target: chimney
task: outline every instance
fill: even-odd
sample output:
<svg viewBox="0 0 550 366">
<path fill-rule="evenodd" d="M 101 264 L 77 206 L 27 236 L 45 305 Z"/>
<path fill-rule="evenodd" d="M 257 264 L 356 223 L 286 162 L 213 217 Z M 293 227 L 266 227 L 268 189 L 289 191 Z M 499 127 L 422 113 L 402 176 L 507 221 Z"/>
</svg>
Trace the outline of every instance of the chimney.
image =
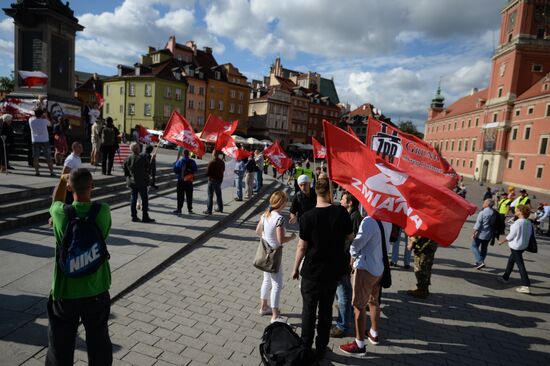
<svg viewBox="0 0 550 366">
<path fill-rule="evenodd" d="M 366 105 L 363 105 L 362 108 L 362 110 L 366 110 Z"/>
<path fill-rule="evenodd" d="M 135 76 L 140 76 L 141 72 L 141 69 L 140 64 L 136 63 L 134 66 L 135 70 Z"/>
<path fill-rule="evenodd" d="M 472 88 L 470 92 L 470 96 L 473 95 L 478 92 L 478 88 L 474 88 L 476 87 Z"/>
<path fill-rule="evenodd" d="M 150 46 L 148 48 L 148 53 L 150 54 L 156 51 L 156 49 L 154 47 Z"/>
<path fill-rule="evenodd" d="M 212 48 L 210 47 L 204 47 L 203 49 L 205 53 L 210 54 L 212 54 Z"/>
<path fill-rule="evenodd" d="M 190 48 L 192 49 L 194 55 L 196 55 L 197 51 L 197 47 L 195 42 L 191 40 L 190 40 L 188 41 L 187 41 L 185 45 Z"/>
</svg>

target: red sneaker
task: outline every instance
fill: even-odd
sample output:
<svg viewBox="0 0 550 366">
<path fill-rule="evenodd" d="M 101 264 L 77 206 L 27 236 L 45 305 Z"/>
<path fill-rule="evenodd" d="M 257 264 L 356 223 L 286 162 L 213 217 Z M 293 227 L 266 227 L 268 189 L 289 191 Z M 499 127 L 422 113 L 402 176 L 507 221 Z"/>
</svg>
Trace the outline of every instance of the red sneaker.
<svg viewBox="0 0 550 366">
<path fill-rule="evenodd" d="M 342 352 L 351 355 L 366 356 L 366 347 L 360 348 L 358 346 L 354 339 L 353 341 L 347 344 L 344 344 L 339 347 Z"/>
</svg>

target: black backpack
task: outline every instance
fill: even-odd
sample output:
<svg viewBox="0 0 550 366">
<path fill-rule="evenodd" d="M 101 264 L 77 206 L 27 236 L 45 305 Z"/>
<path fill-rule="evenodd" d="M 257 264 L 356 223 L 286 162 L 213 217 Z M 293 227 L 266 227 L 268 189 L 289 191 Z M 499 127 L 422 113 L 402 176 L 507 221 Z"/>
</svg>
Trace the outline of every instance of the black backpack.
<svg viewBox="0 0 550 366">
<path fill-rule="evenodd" d="M 281 322 L 274 322 L 265 328 L 259 349 L 263 365 L 270 366 L 306 366 L 314 364 L 314 358 L 311 350 L 306 347 L 302 340 L 293 330 L 288 324 Z"/>
<path fill-rule="evenodd" d="M 75 208 L 71 205 L 64 204 L 64 212 L 69 221 L 57 250 L 57 262 L 60 269 L 67 277 L 76 278 L 88 275 L 94 273 L 109 256 L 104 238 L 95 221 L 102 205 L 95 201 L 84 218 L 78 218 Z"/>
<path fill-rule="evenodd" d="M 101 134 L 101 144 L 105 146 L 115 146 L 116 144 L 116 133 L 114 128 L 112 127 L 107 126 L 102 129 Z"/>
</svg>

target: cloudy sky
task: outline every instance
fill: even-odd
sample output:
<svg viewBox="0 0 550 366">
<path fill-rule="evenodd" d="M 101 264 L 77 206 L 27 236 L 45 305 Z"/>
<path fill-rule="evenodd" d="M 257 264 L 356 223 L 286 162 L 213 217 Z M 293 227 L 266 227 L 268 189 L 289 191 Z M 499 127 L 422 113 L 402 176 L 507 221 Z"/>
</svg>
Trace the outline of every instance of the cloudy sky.
<svg viewBox="0 0 550 366">
<path fill-rule="evenodd" d="M 446 102 L 451 102 L 474 87 L 482 88 L 487 85 L 491 57 L 498 34 L 500 11 L 507 0 L 385 0 L 276 0 L 72 0 L 71 5 L 85 30 L 78 34 L 76 46 L 76 70 L 113 75 L 117 64 L 134 64 L 148 46 L 163 47 L 169 36 L 175 34 L 179 43 L 194 39 L 200 47 L 211 46 L 219 63 L 231 62 L 250 78 L 259 78 L 267 73 L 275 57 L 280 54 L 284 67 L 305 71 L 318 71 L 325 77 L 334 77 L 341 101 L 356 105 L 366 102 L 372 103 L 395 121 L 411 119 L 421 125 L 440 78 Z M 13 22 L 3 14 L 0 18 L 0 75 L 8 75 L 13 68 Z M 12 1 L 1 0 L 3 8 Z"/>
</svg>

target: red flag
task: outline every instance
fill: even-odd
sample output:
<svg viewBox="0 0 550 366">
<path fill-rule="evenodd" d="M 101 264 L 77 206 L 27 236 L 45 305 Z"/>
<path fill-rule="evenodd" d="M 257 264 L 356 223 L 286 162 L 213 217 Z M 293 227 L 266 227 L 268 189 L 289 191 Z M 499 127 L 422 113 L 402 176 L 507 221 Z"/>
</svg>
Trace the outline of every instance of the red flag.
<svg viewBox="0 0 550 366">
<path fill-rule="evenodd" d="M 272 163 L 279 173 L 283 173 L 291 167 L 293 162 L 291 158 L 289 158 L 280 145 L 279 141 L 272 144 L 263 151 L 263 155 Z"/>
<path fill-rule="evenodd" d="M 349 133 L 354 137 L 357 139 L 359 139 L 359 138 L 353 129 L 348 125 L 347 127 L 348 133 Z"/>
<path fill-rule="evenodd" d="M 318 159 L 325 159 L 326 157 L 326 148 L 317 140 L 313 137 L 312 136 L 313 153 L 315 158 Z"/>
<path fill-rule="evenodd" d="M 104 99 L 103 95 L 99 92 L 95 92 L 96 100 L 98 105 L 98 109 L 101 109 L 103 107 L 104 103 Z"/>
<path fill-rule="evenodd" d="M 457 237 L 467 217 L 476 211 L 474 206 L 447 188 L 431 184 L 420 178 L 422 172 L 406 172 L 380 158 L 364 144 L 343 130 L 328 123 L 324 123 L 324 128 L 328 169 L 331 178 L 359 200 L 371 217 L 393 223 L 403 228 L 408 235 L 416 235 L 429 238 L 444 246 L 449 246 Z"/>
<path fill-rule="evenodd" d="M 251 154 L 250 152 L 245 150 L 241 148 L 239 149 L 236 144 L 233 138 L 228 134 L 223 133 L 219 135 L 215 144 L 215 149 L 222 151 L 226 155 L 236 159 L 237 160 L 242 160 L 248 158 Z"/>
<path fill-rule="evenodd" d="M 205 152 L 205 147 L 203 143 L 195 134 L 190 124 L 181 114 L 176 111 L 173 111 L 163 134 L 163 139 L 176 144 L 196 154 L 197 156 L 202 157 Z"/>
<path fill-rule="evenodd" d="M 139 138 L 139 142 L 144 144 L 148 144 L 152 142 L 159 142 L 159 137 L 149 132 L 146 128 L 141 125 L 137 125 L 138 127 Z"/>
<path fill-rule="evenodd" d="M 44 73 L 40 71 L 18 71 L 19 74 L 25 84 L 28 88 L 35 86 L 41 86 L 46 84 L 48 80 L 48 76 Z"/>
<path fill-rule="evenodd" d="M 430 182 L 445 186 L 450 189 L 454 189 L 458 182 L 458 176 L 454 169 L 440 155 L 433 147 L 424 141 L 413 135 L 401 132 L 399 129 L 388 124 L 369 117 L 366 144 L 379 156 L 391 164 L 407 172 L 413 171 L 417 172 Z"/>
<path fill-rule="evenodd" d="M 200 137 L 205 140 L 209 142 L 216 142 L 218 138 L 218 135 L 225 134 L 232 135 L 235 131 L 238 124 L 238 119 L 232 122 L 228 122 L 221 119 L 214 115 L 210 114 L 207 120 Z"/>
</svg>

